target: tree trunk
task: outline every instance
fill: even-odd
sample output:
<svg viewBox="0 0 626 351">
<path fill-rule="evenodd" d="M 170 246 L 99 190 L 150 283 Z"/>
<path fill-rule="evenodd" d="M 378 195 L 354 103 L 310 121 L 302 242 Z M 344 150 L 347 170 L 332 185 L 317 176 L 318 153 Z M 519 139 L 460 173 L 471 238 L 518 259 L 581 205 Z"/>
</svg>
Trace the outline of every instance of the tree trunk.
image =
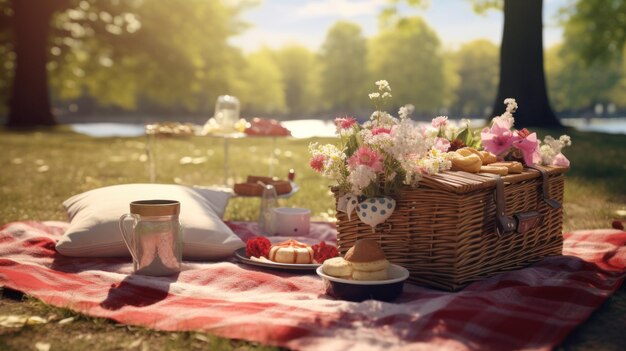
<svg viewBox="0 0 626 351">
<path fill-rule="evenodd" d="M 24 127 L 42 125 L 50 126 L 56 124 L 51 108 L 46 67 L 50 25 L 52 15 L 55 10 L 54 1 L 26 0 L 12 0 L 14 31 L 14 45 L 16 56 L 16 65 L 11 97 L 9 103 L 9 115 L 6 126 L 19 127 Z"/>
<path fill-rule="evenodd" d="M 518 129 L 531 126 L 549 127 L 562 126 L 549 105 L 545 81 L 543 62 L 542 15 L 542 0 L 504 0 L 504 27 L 501 48 L 500 71 L 500 79 L 497 97 L 494 108 L 494 115 L 499 115 L 505 111 L 504 99 L 511 97 L 516 99 L 520 107 L 515 114 L 515 125 Z"/>
</svg>

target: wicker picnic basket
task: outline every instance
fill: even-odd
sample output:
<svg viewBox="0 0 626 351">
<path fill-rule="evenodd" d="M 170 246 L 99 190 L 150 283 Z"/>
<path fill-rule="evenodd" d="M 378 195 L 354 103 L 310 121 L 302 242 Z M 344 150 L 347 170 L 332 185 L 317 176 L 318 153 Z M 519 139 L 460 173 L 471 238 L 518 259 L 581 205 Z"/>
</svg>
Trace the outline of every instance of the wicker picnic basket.
<svg viewBox="0 0 626 351">
<path fill-rule="evenodd" d="M 457 290 L 472 282 L 498 273 L 523 267 L 546 256 L 560 255 L 562 250 L 562 208 L 565 168 L 547 167 L 526 168 L 523 173 L 500 177 L 492 174 L 477 174 L 449 171 L 425 177 L 416 188 L 404 187 L 396 198 L 396 209 L 387 221 L 377 226 L 374 232 L 354 214 L 349 219 L 346 213 L 337 213 L 338 249 L 343 255 L 359 239 L 369 238 L 378 240 L 389 261 L 403 266 L 411 272 L 409 280 L 419 284 L 447 290 Z"/>
</svg>

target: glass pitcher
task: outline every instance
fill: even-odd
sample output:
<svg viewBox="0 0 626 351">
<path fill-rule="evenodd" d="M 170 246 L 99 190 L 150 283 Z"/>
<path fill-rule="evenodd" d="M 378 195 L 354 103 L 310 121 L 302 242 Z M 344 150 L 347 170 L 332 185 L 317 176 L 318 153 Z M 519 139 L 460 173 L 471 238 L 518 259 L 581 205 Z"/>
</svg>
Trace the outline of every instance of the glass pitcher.
<svg viewBox="0 0 626 351">
<path fill-rule="evenodd" d="M 222 95 L 217 98 L 215 109 L 214 117 L 221 130 L 224 132 L 231 132 L 236 130 L 235 126 L 239 119 L 240 113 L 240 104 L 239 100 L 235 97 L 230 95 Z"/>
<path fill-rule="evenodd" d="M 133 259 L 133 268 L 135 273 L 144 275 L 159 276 L 170 275 L 180 272 L 182 260 L 182 230 L 179 222 L 180 202 L 172 200 L 142 200 L 130 202 L 130 212 L 121 216 L 119 224 L 123 239 Z M 132 221 L 132 230 L 127 230 L 130 218 Z"/>
</svg>

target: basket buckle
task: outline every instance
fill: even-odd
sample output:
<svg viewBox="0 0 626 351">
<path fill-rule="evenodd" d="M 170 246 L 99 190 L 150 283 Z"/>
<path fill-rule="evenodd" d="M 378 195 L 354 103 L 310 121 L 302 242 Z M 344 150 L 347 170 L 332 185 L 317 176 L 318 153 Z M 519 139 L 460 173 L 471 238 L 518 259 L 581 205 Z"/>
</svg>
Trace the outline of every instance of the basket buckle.
<svg viewBox="0 0 626 351">
<path fill-rule="evenodd" d="M 544 215 L 537 211 L 531 211 L 518 213 L 513 216 L 507 216 L 505 212 L 506 204 L 505 205 L 504 187 L 504 183 L 500 176 L 496 176 L 496 200 L 496 231 L 499 236 L 509 235 L 514 233 L 523 234 L 542 224 Z"/>
<path fill-rule="evenodd" d="M 542 191 L 543 201 L 547 203 L 551 208 L 556 209 L 561 208 L 561 203 L 549 197 L 550 192 L 549 177 L 548 173 L 542 168 L 534 166 L 530 166 L 528 167 L 540 172 L 542 179 Z"/>
<path fill-rule="evenodd" d="M 496 209 L 496 231 L 498 236 L 502 236 L 514 233 L 517 228 L 517 222 L 515 218 L 511 216 L 506 216 L 505 211 L 506 206 L 505 203 L 504 187 L 504 183 L 500 176 L 496 175 L 495 177 L 496 181 L 496 191 L 495 195 Z"/>
</svg>

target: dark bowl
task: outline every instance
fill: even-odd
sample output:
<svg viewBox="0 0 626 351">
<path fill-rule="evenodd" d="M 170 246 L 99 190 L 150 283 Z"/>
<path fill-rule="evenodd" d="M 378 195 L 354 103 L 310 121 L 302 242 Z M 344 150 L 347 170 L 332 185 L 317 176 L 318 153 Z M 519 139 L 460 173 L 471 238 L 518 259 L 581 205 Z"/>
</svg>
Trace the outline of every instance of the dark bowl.
<svg viewBox="0 0 626 351">
<path fill-rule="evenodd" d="M 316 269 L 317 273 L 323 280 L 327 294 L 343 300 L 359 302 L 370 299 L 378 300 L 388 302 L 394 301 L 402 293 L 404 282 L 409 276 L 408 270 L 403 267 L 394 264 L 390 264 L 388 271 L 389 279 L 376 281 L 363 281 L 343 279 L 327 275 L 323 271 L 321 266 Z"/>
</svg>

